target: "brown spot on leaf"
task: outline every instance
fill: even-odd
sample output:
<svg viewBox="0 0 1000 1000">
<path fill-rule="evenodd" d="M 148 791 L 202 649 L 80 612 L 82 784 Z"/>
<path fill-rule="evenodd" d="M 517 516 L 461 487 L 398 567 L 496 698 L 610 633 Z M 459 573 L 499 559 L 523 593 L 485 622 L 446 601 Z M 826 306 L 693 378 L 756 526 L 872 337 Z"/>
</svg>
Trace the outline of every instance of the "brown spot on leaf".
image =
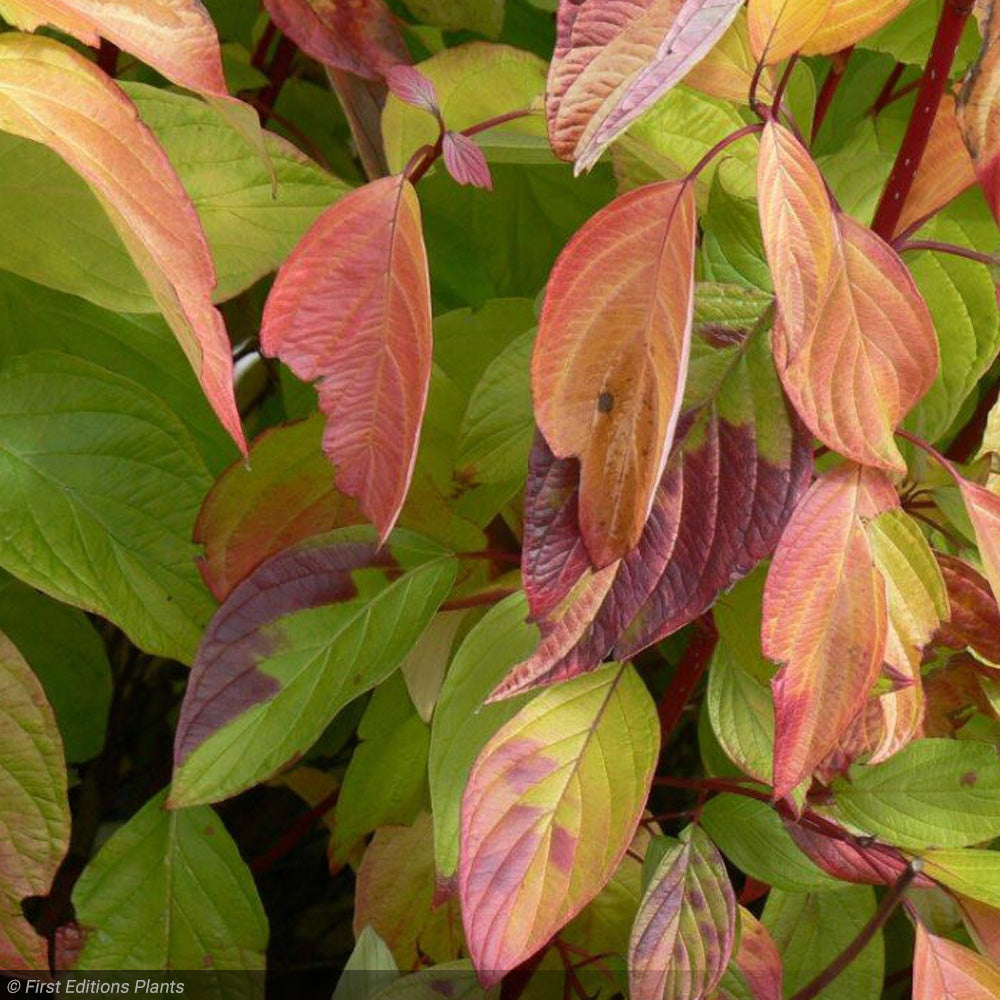
<svg viewBox="0 0 1000 1000">
<path fill-rule="evenodd" d="M 614 406 L 615 402 L 614 396 L 611 392 L 604 390 L 598 397 L 597 408 L 599 412 L 605 414 L 610 413 Z"/>
<path fill-rule="evenodd" d="M 970 787 L 975 785 L 978 780 L 978 774 L 974 771 L 968 771 L 963 774 L 960 779 L 960 784 L 963 786 Z"/>
</svg>

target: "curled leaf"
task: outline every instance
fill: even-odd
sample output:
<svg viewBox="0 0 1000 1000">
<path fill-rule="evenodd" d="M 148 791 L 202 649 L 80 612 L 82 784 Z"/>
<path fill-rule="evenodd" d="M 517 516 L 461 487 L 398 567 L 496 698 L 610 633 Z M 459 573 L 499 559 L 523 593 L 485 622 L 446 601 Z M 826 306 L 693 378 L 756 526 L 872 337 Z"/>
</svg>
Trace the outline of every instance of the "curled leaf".
<svg viewBox="0 0 1000 1000">
<path fill-rule="evenodd" d="M 474 765 L 463 798 L 459 883 L 466 938 L 482 983 L 488 987 L 535 952 L 595 897 L 613 875 L 632 839 L 644 809 L 659 750 L 659 729 L 654 705 L 642 681 L 629 665 L 613 664 L 543 692 L 515 715 L 487 744 Z"/>
<path fill-rule="evenodd" d="M 846 462 L 819 478 L 798 506 L 779 543 L 765 586 L 762 637 L 763 655 L 784 665 L 772 683 L 776 720 L 773 788 L 776 798 L 788 795 L 831 751 L 863 705 L 884 661 L 888 625 L 885 582 L 875 565 L 863 522 L 899 505 L 891 482 L 882 473 Z"/>
<path fill-rule="evenodd" d="M 340 200 L 319 218 L 281 268 L 265 306 L 261 329 L 261 347 L 266 354 L 279 357 L 303 380 L 318 381 L 320 407 L 329 417 L 323 443 L 325 452 L 337 469 L 337 486 L 344 494 L 356 498 L 384 541 L 398 517 L 411 481 L 431 372 L 432 335 L 429 278 L 417 195 L 407 179 L 398 176 L 373 181 Z"/>
<path fill-rule="evenodd" d="M 0 129 L 49 146 L 83 177 L 95 193 L 142 274 L 200 380 L 206 396 L 226 429 L 243 452 L 247 451 L 234 396 L 231 350 L 222 316 L 212 305 L 211 296 L 217 276 L 197 213 L 161 146 L 139 119 L 135 106 L 94 64 L 67 47 L 46 38 L 10 32 L 0 36 Z"/>
<path fill-rule="evenodd" d="M 828 447 L 860 463 L 903 472 L 906 466 L 892 436 L 900 421 L 931 386 L 938 370 L 938 346 L 930 313 L 910 274 L 893 249 L 870 230 L 832 208 L 822 177 L 803 145 L 787 130 L 772 120 L 762 133 L 758 173 L 760 214 L 765 250 L 774 280 L 778 311 L 773 337 L 775 358 L 786 392 L 805 423 Z"/>
<path fill-rule="evenodd" d="M 554 266 L 547 290 L 533 356 L 532 379 L 536 420 L 557 458 L 579 457 L 581 470 L 579 513 L 581 533 L 595 567 L 602 568 L 635 547 L 643 531 L 672 443 L 681 404 L 689 354 L 694 293 L 696 214 L 692 185 L 681 182 L 661 182 L 626 193 L 590 219 L 572 239 Z"/>
<path fill-rule="evenodd" d="M 680 840 L 667 849 L 651 878 L 634 923 L 629 948 L 629 973 L 630 995 L 634 1000 L 691 1000 L 708 995 L 720 981 L 732 955 L 736 934 L 736 902 L 723 858 L 707 835 L 698 826 L 690 826 L 682 832 Z"/>
</svg>

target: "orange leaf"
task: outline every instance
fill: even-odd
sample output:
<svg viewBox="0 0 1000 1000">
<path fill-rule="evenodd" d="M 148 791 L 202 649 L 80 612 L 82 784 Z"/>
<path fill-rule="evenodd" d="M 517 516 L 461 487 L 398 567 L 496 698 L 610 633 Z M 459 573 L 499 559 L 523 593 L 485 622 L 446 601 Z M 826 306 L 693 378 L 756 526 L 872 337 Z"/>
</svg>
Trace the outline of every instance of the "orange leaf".
<svg viewBox="0 0 1000 1000">
<path fill-rule="evenodd" d="M 807 426 L 830 448 L 862 464 L 903 472 L 907 468 L 892 436 L 899 422 L 932 384 L 938 368 L 938 347 L 931 316 L 912 278 L 894 250 L 871 231 L 831 207 L 820 172 L 796 137 L 774 121 L 768 123 L 761 137 L 758 184 L 764 246 L 774 280 L 778 309 L 773 338 L 774 357 L 787 394 Z"/>
<path fill-rule="evenodd" d="M 87 45 L 96 47 L 102 36 L 120 48 L 133 54 L 176 84 L 194 91 L 221 96 L 227 95 L 218 38 L 212 19 L 198 0 L 102 0 L 0 0 L 0 14 L 11 24 L 23 30 L 32 31 L 41 26 L 50 26 L 72 36 Z"/>
<path fill-rule="evenodd" d="M 763 607 L 762 649 L 766 656 L 784 665 L 772 682 L 775 709 L 774 794 L 780 798 L 790 793 L 827 756 L 861 710 L 883 663 L 888 625 L 885 581 L 874 565 L 864 522 L 899 504 L 891 482 L 879 472 L 846 461 L 817 480 L 803 499 L 782 536 L 767 578 Z"/>
<path fill-rule="evenodd" d="M 978 60 L 971 70 L 959 95 L 957 110 L 958 122 L 974 165 L 976 174 L 995 218 L 1000 219 L 1000 90 L 1000 12 L 996 8 L 996 0 L 983 0 L 975 8 L 984 40 Z"/>
<path fill-rule="evenodd" d="M 948 939 L 931 934 L 918 922 L 916 929 L 916 941 L 913 966 L 913 1000 L 995 1000 L 1000 994 L 1000 971 L 992 962 L 975 952 Z"/>
<path fill-rule="evenodd" d="M 0 129 L 49 146 L 83 177 L 94 191 L 147 283 L 198 376 L 209 402 L 241 450 L 247 450 L 233 393 L 231 349 L 221 314 L 212 306 L 211 295 L 217 277 L 197 212 L 157 140 L 139 120 L 135 106 L 95 65 L 66 46 L 46 38 L 10 32 L 0 36 Z"/>
<path fill-rule="evenodd" d="M 800 50 L 825 22 L 835 0 L 750 0 L 748 13 L 751 45 L 756 58 L 769 65 L 782 61 Z"/>
<path fill-rule="evenodd" d="M 911 0 L 833 0 L 818 30 L 813 33 L 802 47 L 801 52 L 806 55 L 833 54 L 851 46 L 865 38 L 897 16 L 908 6 Z"/>
<path fill-rule="evenodd" d="M 933 122 L 926 150 L 915 176 L 896 230 L 896 234 L 914 229 L 976 182 L 976 174 L 956 116 L 956 102 L 951 94 L 945 92 Z"/>
<path fill-rule="evenodd" d="M 432 346 L 430 289 L 419 204 L 414 187 L 402 175 L 375 180 L 338 201 L 318 219 L 279 271 L 265 308 L 260 341 L 265 354 L 280 357 L 301 379 L 318 381 L 320 407 L 329 417 L 322 446 L 337 469 L 337 486 L 343 493 L 356 498 L 384 541 L 397 519 L 411 480 L 430 377 Z"/>
<path fill-rule="evenodd" d="M 1000 601 L 1000 497 L 980 485 L 968 481 L 961 477 L 956 477 L 973 528 L 985 572 L 995 599 Z"/>
<path fill-rule="evenodd" d="M 581 464 L 579 511 L 581 533 L 593 563 L 601 569 L 636 546 L 650 511 L 673 439 L 688 366 L 693 307 L 696 212 L 692 185 L 671 181 L 645 186 L 621 196 L 589 220 L 564 249 L 550 278 L 533 357 L 532 378 L 536 419 L 552 451 L 560 458 L 579 457 Z"/>
</svg>

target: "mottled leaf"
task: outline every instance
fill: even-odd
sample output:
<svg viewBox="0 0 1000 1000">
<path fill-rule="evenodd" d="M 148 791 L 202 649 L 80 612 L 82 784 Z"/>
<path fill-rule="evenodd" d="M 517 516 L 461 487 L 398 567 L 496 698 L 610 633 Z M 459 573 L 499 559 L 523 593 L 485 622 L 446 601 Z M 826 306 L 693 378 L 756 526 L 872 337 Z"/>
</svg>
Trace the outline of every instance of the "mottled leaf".
<svg viewBox="0 0 1000 1000">
<path fill-rule="evenodd" d="M 819 868 L 838 881 L 872 885 L 892 885 L 906 872 L 908 862 L 900 851 L 867 838 L 859 839 L 850 835 L 846 829 L 833 824 L 833 830 L 815 828 L 804 820 L 800 822 L 785 821 L 786 829 L 796 844 Z M 914 884 L 927 887 L 933 884 L 919 875 Z"/>
<path fill-rule="evenodd" d="M 11 32 L 0 37 L 0 129 L 50 147 L 87 181 L 134 260 L 190 361 L 215 412 L 240 449 L 247 450 L 233 393 L 231 350 L 222 317 L 210 302 L 217 275 L 196 211 L 159 143 L 139 120 L 134 105 L 94 64 L 69 48 L 46 38 Z"/>
<path fill-rule="evenodd" d="M 899 505 L 892 484 L 882 473 L 846 462 L 820 477 L 799 504 L 778 545 L 764 592 L 762 648 L 766 657 L 784 665 L 772 683 L 776 718 L 774 786 L 776 796 L 786 796 L 822 761 L 860 710 L 881 668 L 885 652 L 887 629 L 886 591 L 882 574 L 875 568 L 863 521 Z"/>
<path fill-rule="evenodd" d="M 938 642 L 953 649 L 969 648 L 989 662 L 1000 664 L 1000 611 L 987 580 L 969 564 L 953 556 L 935 553 L 947 589 L 950 607 L 950 619 L 940 627 L 936 637 Z"/>
<path fill-rule="evenodd" d="M 323 448 L 336 468 L 338 489 L 357 499 L 384 541 L 400 513 L 412 475 L 430 376 L 432 345 L 430 288 L 416 191 L 403 176 L 377 180 L 349 194 L 320 217 L 281 268 L 266 305 L 260 331 L 263 352 L 281 358 L 301 379 L 318 382 L 320 405 L 329 418 Z"/>
<path fill-rule="evenodd" d="M 489 739 L 528 702 L 524 696 L 487 705 L 483 702 L 515 662 L 529 654 L 537 643 L 537 630 L 525 622 L 527 607 L 523 594 L 517 593 L 491 608 L 467 635 L 455 655 L 444 681 L 432 722 L 428 770 L 435 832 L 435 853 L 439 880 L 444 885 L 454 881 L 458 867 L 461 797 L 476 758 Z"/>
<path fill-rule="evenodd" d="M 913 1000 L 991 1000 L 1000 994 L 1000 970 L 988 959 L 953 941 L 930 933 L 919 921 L 916 928 L 916 941 L 913 964 Z"/>
<path fill-rule="evenodd" d="M 102 846 L 74 887 L 73 900 L 77 920 L 86 932 L 83 948 L 75 965 L 75 970 L 202 970 L 208 982 L 224 983 L 211 973 L 244 970 L 257 972 L 257 977 L 242 980 L 246 996 L 262 997 L 268 923 L 250 872 L 220 818 L 208 806 L 168 812 L 165 791 L 152 799 Z"/>
<path fill-rule="evenodd" d="M 366 529 L 344 529 L 300 544 L 268 560 L 234 590 L 208 627 L 190 677 L 176 735 L 172 807 L 222 799 L 267 778 L 309 748 L 340 708 L 393 673 L 426 626 L 455 579 L 455 561 L 436 546 L 411 536 L 398 536 L 379 550 Z"/>
<path fill-rule="evenodd" d="M 537 423 L 557 458 L 579 457 L 581 466 L 579 521 L 583 538 L 594 565 L 604 567 L 636 546 L 651 511 L 658 482 L 664 470 L 676 428 L 687 370 L 693 309 L 696 218 L 691 185 L 665 181 L 626 193 L 596 215 L 575 235 L 558 260 L 549 280 L 533 356 L 532 381 Z"/>
<path fill-rule="evenodd" d="M 679 841 L 666 852 L 653 874 L 637 913 L 629 946 L 629 973 L 630 995 L 634 1000 L 661 1000 L 665 997 L 687 1000 L 704 996 L 715 988 L 726 969 L 733 951 L 736 935 L 736 902 L 723 859 L 707 835 L 697 826 L 689 826 L 682 833 Z"/>
<path fill-rule="evenodd" d="M 411 61 L 390 8 L 381 0 L 265 0 L 265 6 L 275 24 L 306 53 L 327 66 L 373 80 L 383 76 L 393 65 Z"/>
<path fill-rule="evenodd" d="M 659 749 L 659 730 L 654 705 L 640 678 L 629 665 L 614 664 L 545 691 L 518 712 L 488 743 L 474 765 L 463 799 L 459 882 L 466 936 L 475 966 L 488 987 L 533 953 L 601 891 L 616 869 L 631 840 L 643 811 Z"/>
<path fill-rule="evenodd" d="M 13 644 L 0 632 L 0 688 L 3 692 L 3 710 L 0 714 L 0 967 L 7 971 L 48 971 L 48 944 L 25 918 L 20 904 L 25 897 L 48 895 L 54 877 L 69 847 L 70 818 L 63 750 L 55 718 L 40 684 Z"/>
<path fill-rule="evenodd" d="M 87 361 L 41 350 L 16 357 L 0 365 L 0 421 L 4 448 L 0 449 L 0 566 L 56 599 L 104 616 L 121 627 L 136 645 L 149 652 L 190 663 L 214 605 L 197 572 L 190 536 L 196 512 L 211 480 L 184 427 L 163 402 L 137 384 Z"/>
<path fill-rule="evenodd" d="M 970 741 L 925 739 L 912 743 L 883 764 L 854 766 L 847 779 L 832 784 L 838 811 L 853 827 L 900 847 L 919 851 L 928 847 L 959 847 L 982 842 L 1000 834 L 1000 761 L 993 747 Z"/>
<path fill-rule="evenodd" d="M 463 948 L 461 921 L 456 902 L 450 900 L 434 908 L 435 876 L 432 819 L 423 812 L 411 826 L 385 826 L 378 831 L 367 849 L 358 873 L 354 914 L 355 933 L 370 925 L 390 948 L 398 966 L 403 970 L 417 968 L 421 953 L 433 963 L 445 962 L 458 957 Z"/>
<path fill-rule="evenodd" d="M 833 210 L 820 173 L 801 143 L 781 125 L 770 121 L 762 134 L 759 166 L 760 216 L 766 253 L 774 280 L 779 312 L 772 339 L 776 362 L 788 397 L 813 433 L 832 449 L 860 463 L 903 472 L 906 466 L 892 436 L 897 425 L 933 382 L 938 369 L 938 349 L 931 316 L 909 272 L 889 245 L 847 216 Z"/>
</svg>

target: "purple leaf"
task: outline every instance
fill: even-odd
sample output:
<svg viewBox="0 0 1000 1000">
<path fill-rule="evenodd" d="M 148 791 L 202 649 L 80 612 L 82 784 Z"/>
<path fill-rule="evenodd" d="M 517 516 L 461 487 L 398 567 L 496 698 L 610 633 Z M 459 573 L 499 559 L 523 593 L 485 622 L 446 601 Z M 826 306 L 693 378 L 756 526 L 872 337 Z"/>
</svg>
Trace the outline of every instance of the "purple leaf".
<svg viewBox="0 0 1000 1000">
<path fill-rule="evenodd" d="M 479 146 L 470 137 L 449 130 L 444 134 L 442 150 L 445 166 L 452 178 L 459 184 L 468 185 L 487 190 L 492 190 L 493 184 L 487 161 Z"/>
</svg>

